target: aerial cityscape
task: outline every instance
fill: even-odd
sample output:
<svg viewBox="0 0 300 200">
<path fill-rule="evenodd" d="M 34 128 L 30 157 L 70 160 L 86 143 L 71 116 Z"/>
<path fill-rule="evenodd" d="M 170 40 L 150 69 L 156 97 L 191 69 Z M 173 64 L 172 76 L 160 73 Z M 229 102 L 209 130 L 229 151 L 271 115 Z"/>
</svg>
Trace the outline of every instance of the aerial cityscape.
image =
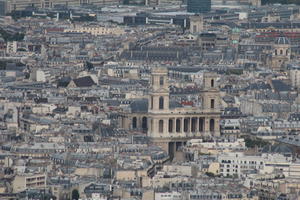
<svg viewBox="0 0 300 200">
<path fill-rule="evenodd" d="M 0 200 L 300 200 L 300 0 L 0 0 Z"/>
</svg>

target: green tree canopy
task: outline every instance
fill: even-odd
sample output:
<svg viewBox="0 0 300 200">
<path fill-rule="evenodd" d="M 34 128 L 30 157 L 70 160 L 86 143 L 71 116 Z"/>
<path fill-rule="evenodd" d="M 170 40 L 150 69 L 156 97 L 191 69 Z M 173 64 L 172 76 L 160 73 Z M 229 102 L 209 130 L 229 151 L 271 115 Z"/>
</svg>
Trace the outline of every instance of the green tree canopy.
<svg viewBox="0 0 300 200">
<path fill-rule="evenodd" d="M 79 198 L 79 193 L 77 189 L 74 189 L 72 192 L 72 200 L 78 200 Z"/>
</svg>

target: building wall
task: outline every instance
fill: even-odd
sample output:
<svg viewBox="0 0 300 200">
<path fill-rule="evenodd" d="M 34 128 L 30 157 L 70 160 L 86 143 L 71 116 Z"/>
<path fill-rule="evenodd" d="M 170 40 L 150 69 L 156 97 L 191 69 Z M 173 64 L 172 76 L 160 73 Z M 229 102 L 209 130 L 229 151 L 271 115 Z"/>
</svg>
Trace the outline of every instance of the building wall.
<svg viewBox="0 0 300 200">
<path fill-rule="evenodd" d="M 290 70 L 289 73 L 291 82 L 293 87 L 298 88 L 300 88 L 300 70 L 298 69 L 292 69 L 294 70 Z"/>
<path fill-rule="evenodd" d="M 124 30 L 122 28 L 114 27 L 77 27 L 73 29 L 65 29 L 64 32 L 84 33 L 89 33 L 96 36 L 101 35 L 120 35 L 124 34 Z"/>
<path fill-rule="evenodd" d="M 27 8 L 27 7 L 46 8 L 52 8 L 56 6 L 57 5 L 76 6 L 80 6 L 85 4 L 102 5 L 116 5 L 120 3 L 119 0 L 7 0 L 7 12 L 10 12 L 14 10 L 23 10 Z"/>
<path fill-rule="evenodd" d="M 37 174 L 35 175 L 17 175 L 13 181 L 12 184 L 13 191 L 14 193 L 21 192 L 27 189 L 31 188 L 36 189 L 41 188 L 45 188 L 46 186 L 46 175 L 42 174 Z"/>
<path fill-rule="evenodd" d="M 128 180 L 126 181 L 132 180 L 130 181 L 135 180 L 136 176 L 136 172 L 133 170 L 118 170 L 116 173 L 116 179 L 119 180 Z"/>
</svg>

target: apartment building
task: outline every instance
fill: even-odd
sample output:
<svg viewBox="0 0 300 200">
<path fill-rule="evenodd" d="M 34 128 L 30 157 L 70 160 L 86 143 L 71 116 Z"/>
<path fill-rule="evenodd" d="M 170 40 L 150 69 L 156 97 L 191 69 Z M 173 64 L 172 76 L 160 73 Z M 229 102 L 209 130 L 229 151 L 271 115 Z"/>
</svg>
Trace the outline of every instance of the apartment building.
<svg viewBox="0 0 300 200">
<path fill-rule="evenodd" d="M 46 179 L 47 179 L 45 174 L 24 174 L 20 175 L 17 175 L 13 181 L 12 184 L 13 191 L 14 193 L 21 192 L 27 189 L 38 189 L 45 188 L 46 186 Z"/>
</svg>

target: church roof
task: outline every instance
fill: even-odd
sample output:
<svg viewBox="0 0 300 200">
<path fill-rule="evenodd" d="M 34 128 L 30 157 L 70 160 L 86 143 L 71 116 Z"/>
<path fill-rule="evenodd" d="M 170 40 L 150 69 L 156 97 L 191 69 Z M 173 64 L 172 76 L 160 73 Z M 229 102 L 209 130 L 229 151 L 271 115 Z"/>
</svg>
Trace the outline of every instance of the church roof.
<svg viewBox="0 0 300 200">
<path fill-rule="evenodd" d="M 147 113 L 148 111 L 148 99 L 144 99 L 146 98 L 142 99 L 139 99 L 135 100 L 130 104 L 131 112 L 134 113 Z M 171 100 L 169 104 L 169 108 L 171 109 L 179 107 L 183 107 L 179 102 L 175 101 L 174 101 Z"/>
</svg>

